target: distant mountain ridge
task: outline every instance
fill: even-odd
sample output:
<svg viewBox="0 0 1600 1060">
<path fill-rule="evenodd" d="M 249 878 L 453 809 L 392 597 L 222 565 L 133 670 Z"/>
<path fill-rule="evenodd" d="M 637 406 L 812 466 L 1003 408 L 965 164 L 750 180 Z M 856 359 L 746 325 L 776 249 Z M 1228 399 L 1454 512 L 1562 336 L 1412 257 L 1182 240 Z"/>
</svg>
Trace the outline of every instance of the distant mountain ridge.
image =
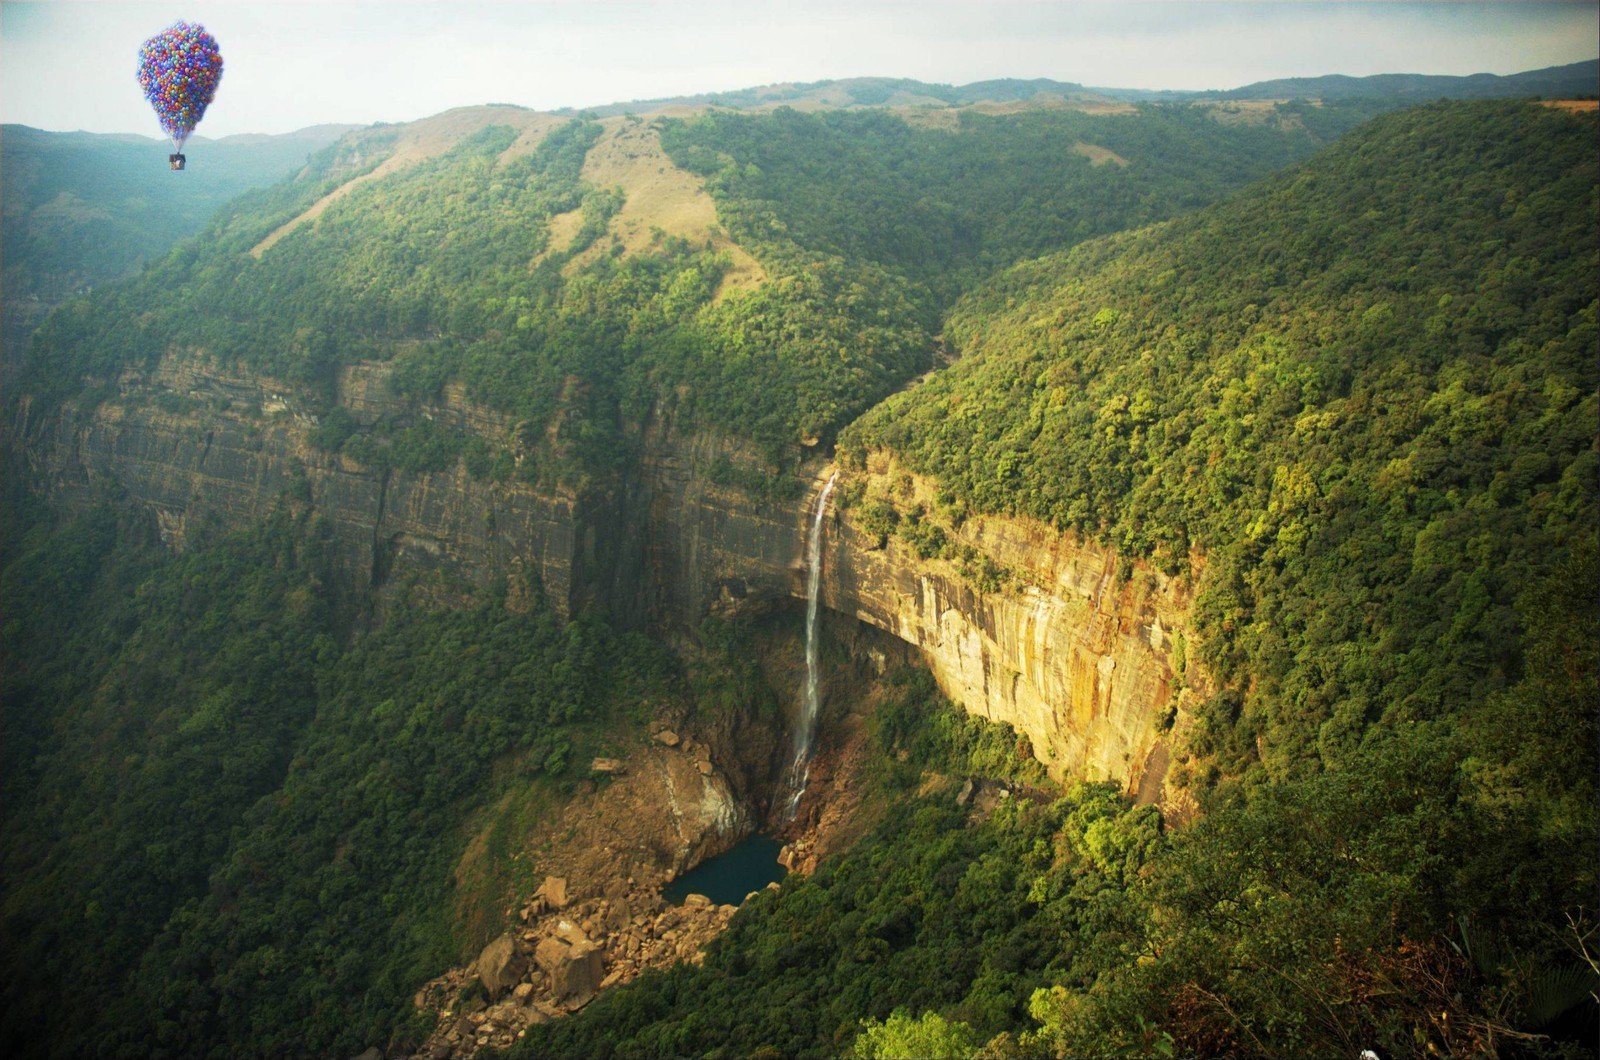
<svg viewBox="0 0 1600 1060">
<path fill-rule="evenodd" d="M 969 106 L 980 103 L 1028 102 L 1042 99 L 1094 103 L 1219 99 L 1246 100 L 1298 98 L 1388 98 L 1406 102 L 1440 98 L 1463 99 L 1534 95 L 1567 97 L 1596 95 L 1600 88 L 1600 59 L 1501 76 L 1485 73 L 1461 76 L 1399 73 L 1356 77 L 1341 75 L 1267 80 L 1227 90 L 1160 90 L 1090 86 L 1046 78 L 985 80 L 958 86 L 893 77 L 862 77 L 801 83 L 787 82 L 727 91 L 557 109 L 556 114 L 607 116 L 680 107 L 722 107 L 746 109 L 783 105 L 830 107 L 913 106 Z"/>
<path fill-rule="evenodd" d="M 1281 79 L 1258 82 L 1222 93 L 1223 98 L 1246 99 L 1309 97 L 1329 99 L 1365 96 L 1388 96 L 1408 100 L 1489 98 L 1528 95 L 1557 96 L 1594 96 L 1600 88 L 1600 59 L 1503 76 L 1485 73 L 1462 76 L 1407 74 L 1384 74 L 1358 78 L 1344 75 Z"/>
<path fill-rule="evenodd" d="M 870 76 L 802 83 L 786 82 L 734 90 L 613 103 L 600 106 L 558 109 L 553 113 L 575 115 L 579 113 L 601 117 L 679 107 L 722 107 L 746 109 L 780 105 L 807 105 L 830 107 L 852 107 L 933 105 L 966 106 L 982 102 L 1023 102 L 1045 97 L 1093 101 L 1107 98 L 1100 90 L 1089 90 L 1080 84 L 1049 79 L 994 79 L 958 86 L 900 78 Z"/>
</svg>

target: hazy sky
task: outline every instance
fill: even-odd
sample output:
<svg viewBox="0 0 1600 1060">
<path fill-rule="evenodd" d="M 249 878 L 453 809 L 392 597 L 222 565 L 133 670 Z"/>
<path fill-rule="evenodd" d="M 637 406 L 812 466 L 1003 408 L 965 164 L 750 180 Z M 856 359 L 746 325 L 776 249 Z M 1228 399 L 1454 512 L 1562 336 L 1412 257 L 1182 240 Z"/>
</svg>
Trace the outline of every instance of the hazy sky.
<svg viewBox="0 0 1600 1060">
<path fill-rule="evenodd" d="M 220 42 L 225 76 L 199 133 L 214 137 L 243 132 L 283 132 L 322 122 L 407 121 L 460 105 L 496 102 L 551 109 L 772 84 L 878 74 L 956 84 L 997 77 L 1044 77 L 1096 86 L 1203 89 L 1232 87 L 1273 77 L 1394 72 L 1506 74 L 1593 58 L 1600 49 L 1600 8 L 1595 0 L 1559 3 L 1345 2 L 1086 2 L 1023 0 L 633 0 L 532 0 L 528 2 L 329 2 L 194 0 L 176 3 L 0 3 L 0 117 L 45 129 L 161 134 L 133 79 L 139 43 L 178 19 L 202 22 Z"/>
</svg>

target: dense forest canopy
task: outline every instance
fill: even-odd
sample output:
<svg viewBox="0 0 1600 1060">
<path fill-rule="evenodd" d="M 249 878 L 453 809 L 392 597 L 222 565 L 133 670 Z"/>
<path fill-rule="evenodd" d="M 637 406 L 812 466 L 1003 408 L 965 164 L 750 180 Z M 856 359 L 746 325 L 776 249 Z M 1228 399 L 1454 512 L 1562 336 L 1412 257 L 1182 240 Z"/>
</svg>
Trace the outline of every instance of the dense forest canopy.
<svg viewBox="0 0 1600 1060">
<path fill-rule="evenodd" d="M 532 474 L 590 475 L 611 470 L 627 455 L 621 434 L 663 400 L 690 418 L 755 438 L 771 449 L 823 439 L 929 365 L 942 309 L 967 279 L 1032 254 L 1180 213 L 1308 153 L 1368 113 L 1363 105 L 1328 108 L 1290 105 L 1247 123 L 1220 123 L 1206 109 L 1150 106 L 1135 114 L 1096 117 L 1068 112 L 964 117 L 956 130 L 920 128 L 892 114 L 721 116 L 663 123 L 662 143 L 678 163 L 705 177 L 729 231 L 760 258 L 773 280 L 752 292 L 715 298 L 728 259 L 710 248 L 665 238 L 647 253 L 624 256 L 606 226 L 622 202 L 616 189 L 589 186 L 579 171 L 600 127 L 578 119 L 548 134 L 532 152 L 505 154 L 517 136 L 509 127 L 487 128 L 449 152 L 358 187 L 256 258 L 248 250 L 356 172 L 348 147 L 331 149 L 295 181 L 242 199 L 220 215 L 203 238 L 186 244 L 134 281 L 77 303 L 39 332 L 28 390 L 66 396 L 82 375 L 99 378 L 181 348 L 328 392 L 338 367 L 361 359 L 398 360 L 411 396 L 425 401 L 451 378 L 466 381 L 469 396 L 539 427 L 560 413 L 573 436 L 568 466 L 552 470 L 542 457 L 521 463 Z M 550 247 L 549 220 L 578 209 L 583 222 L 566 246 Z M 383 156 L 368 150 L 361 165 L 370 170 Z"/>
<path fill-rule="evenodd" d="M 573 118 L 522 152 L 514 128 L 490 125 L 443 153 L 364 181 L 257 256 L 265 237 L 391 156 L 399 131 L 369 129 L 320 154 L 295 180 L 247 194 L 142 275 L 68 304 L 42 328 L 6 401 L 7 428 L 114 399 L 118 373 L 169 357 L 205 359 L 284 381 L 320 418 L 306 443 L 374 474 L 461 469 L 475 478 L 605 490 L 639 458 L 640 424 L 658 412 L 763 446 L 773 467 L 834 442 L 845 475 L 880 449 L 938 483 L 940 521 L 1000 511 L 1108 544 L 1195 584 L 1193 653 L 1221 690 L 1180 726 L 1173 776 L 1203 811 L 1182 830 L 1107 787 L 1050 784 L 1015 735 L 943 702 L 924 670 L 890 669 L 869 723 L 866 805 L 886 815 L 857 846 L 749 904 L 700 963 L 646 976 L 527 1036 L 517 1055 L 891 1056 L 896 1055 L 1581 1055 L 1596 1033 L 1597 552 L 1597 117 L 1520 103 L 1428 104 L 1345 131 L 1379 106 L 1286 104 L 1239 115 L 1183 105 L 1099 117 L 1058 110 L 963 116 L 943 127 L 880 112 L 713 114 L 653 126 L 671 159 L 706 182 L 728 234 L 760 260 L 768 281 L 750 292 L 719 290 L 731 259 L 714 244 L 666 237 L 632 251 L 610 229 L 627 192 L 583 179 L 600 124 Z M 381 615 L 353 591 L 315 506 L 289 489 L 262 525 L 231 529 L 196 519 L 179 554 L 106 482 L 76 511 L 52 506 L 8 433 L 4 482 L 0 907 L 4 1038 L 31 1055 L 277 1056 L 415 1048 L 432 1028 L 410 1001 L 420 982 L 473 954 L 523 880 L 508 855 L 518 835 L 665 705 L 684 714 L 773 710 L 750 629 L 714 623 L 664 639 L 556 614 L 530 579 L 512 573 L 457 611 L 400 594 Z M 391 361 L 406 414 L 363 427 L 334 404 L 337 371 L 358 360 Z M 466 437 L 427 418 L 447 383 L 522 424 L 511 438 Z M 488 877 L 466 886 L 451 872 L 471 834 L 492 837 Z M 934 362 L 937 335 L 959 359 L 891 397 Z M 965 778 L 987 778 L 983 810 L 955 796 Z"/>
<path fill-rule="evenodd" d="M 1592 966 L 1597 710 L 1596 538 L 1596 121 L 1522 104 L 1431 107 L 1382 118 L 1303 166 L 1189 217 L 1024 264 L 965 297 L 947 325 L 963 359 L 848 427 L 840 441 L 847 460 L 885 446 L 948 490 L 950 509 L 1028 514 L 1200 578 L 1201 658 L 1228 686 L 1197 717 L 1185 763 L 1206 813 L 1184 833 L 1144 833 L 1140 817 L 1094 817 L 1072 793 L 1045 817 L 998 817 L 960 836 L 915 815 L 756 909 L 702 966 L 621 990 L 578 1019 L 537 1031 L 520 1055 L 571 1049 L 605 1055 L 971 1055 L 1345 1055 L 1353 1052 L 1578 1055 L 1595 1033 Z M 982 878 L 986 905 L 955 916 L 984 928 L 955 942 L 941 935 L 949 911 Z M 1000 968 L 985 962 L 991 930 L 1009 939 Z M 928 961 L 884 984 L 902 959 Z"/>
</svg>

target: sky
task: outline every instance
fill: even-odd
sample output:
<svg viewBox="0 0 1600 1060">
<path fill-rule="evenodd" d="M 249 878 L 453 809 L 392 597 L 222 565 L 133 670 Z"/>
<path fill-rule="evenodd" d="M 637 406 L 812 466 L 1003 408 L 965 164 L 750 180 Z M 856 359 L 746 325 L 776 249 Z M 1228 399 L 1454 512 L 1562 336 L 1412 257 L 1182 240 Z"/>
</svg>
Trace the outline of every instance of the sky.
<svg viewBox="0 0 1600 1060">
<path fill-rule="evenodd" d="M 525 0 L 521 2 L 370 0 L 187 0 L 183 2 L 4 2 L 0 4 L 0 119 L 47 129 L 162 135 L 134 79 L 139 43 L 179 19 L 202 22 L 220 43 L 226 71 L 199 134 L 282 133 L 319 123 L 409 122 L 462 104 L 503 103 L 549 109 L 857 76 L 889 76 L 952 84 L 1002 77 L 1049 78 L 1092 86 L 1164 89 L 1228 88 L 1277 77 L 1380 73 L 1507 74 L 1590 59 L 1600 52 L 1600 0 L 1560 2 L 1324 2 L 1317 0 L 1090 2 L 1023 0 Z"/>
</svg>

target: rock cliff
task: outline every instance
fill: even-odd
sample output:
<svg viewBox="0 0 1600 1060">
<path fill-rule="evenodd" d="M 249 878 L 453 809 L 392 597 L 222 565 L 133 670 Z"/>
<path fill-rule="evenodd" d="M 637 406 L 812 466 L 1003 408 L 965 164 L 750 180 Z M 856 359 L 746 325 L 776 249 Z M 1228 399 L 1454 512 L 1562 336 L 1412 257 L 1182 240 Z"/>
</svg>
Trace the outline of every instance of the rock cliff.
<svg viewBox="0 0 1600 1060">
<path fill-rule="evenodd" d="M 69 404 L 58 414 L 33 415 L 25 404 L 15 425 L 33 472 L 60 502 L 81 504 L 107 487 L 149 512 L 167 543 L 181 550 L 198 528 L 244 526 L 282 505 L 304 505 L 325 520 L 354 587 L 384 604 L 397 584 L 442 600 L 461 599 L 503 577 L 525 574 L 563 615 L 598 606 L 623 625 L 686 628 L 709 615 L 750 615 L 789 605 L 804 594 L 804 539 L 822 474 L 806 489 L 756 495 L 737 486 L 760 462 L 738 444 L 661 420 L 641 427 L 639 466 L 617 481 L 580 492 L 474 478 L 461 464 L 430 474 L 383 470 L 316 446 L 315 395 L 278 381 L 170 358 L 150 372 L 123 375 L 118 395 L 87 411 Z M 974 579 L 970 566 L 863 528 L 860 508 L 841 507 L 830 516 L 823 597 L 827 607 L 883 630 L 919 649 L 950 696 L 974 712 L 1015 726 L 1055 775 L 1117 780 L 1147 799 L 1159 798 L 1166 758 L 1163 736 L 1186 696 L 1204 688 L 1204 678 L 1177 658 L 1192 588 L 1186 581 L 1120 559 L 1111 551 L 1018 519 L 975 517 L 949 529 L 949 541 L 1001 581 Z M 349 366 L 337 380 L 335 399 L 360 432 L 393 417 L 418 417 L 499 443 L 516 430 L 505 418 L 466 401 L 458 388 L 419 410 L 394 395 L 387 363 Z M 896 496 L 901 506 L 932 507 L 935 490 L 880 455 L 841 476 L 841 494 Z"/>
<path fill-rule="evenodd" d="M 920 649 L 946 694 L 972 712 L 1014 726 L 1054 776 L 1117 780 L 1146 802 L 1162 798 L 1170 732 L 1188 701 L 1209 691 L 1209 681 L 1186 656 L 1186 616 L 1194 593 L 1191 583 L 1030 520 L 976 515 L 949 529 L 946 554 L 927 559 L 903 538 L 865 530 L 856 509 L 847 509 L 835 517 L 823 586 L 828 607 L 871 624 Z M 897 468 L 889 454 L 874 454 L 856 476 L 860 496 L 895 496 L 903 507 L 929 511 L 936 506 L 936 485 Z"/>
</svg>

